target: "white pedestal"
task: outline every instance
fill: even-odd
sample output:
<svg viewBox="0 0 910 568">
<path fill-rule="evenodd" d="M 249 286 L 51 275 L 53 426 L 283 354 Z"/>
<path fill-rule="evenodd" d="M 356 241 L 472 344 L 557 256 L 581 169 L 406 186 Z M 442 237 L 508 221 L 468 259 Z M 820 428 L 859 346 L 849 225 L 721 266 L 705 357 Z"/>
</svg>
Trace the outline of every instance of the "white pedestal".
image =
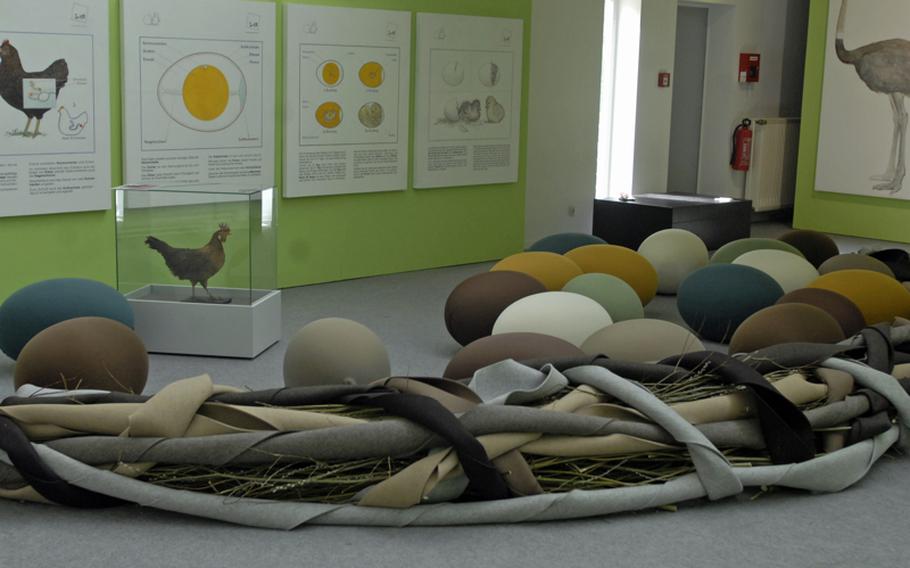
<svg viewBox="0 0 910 568">
<path fill-rule="evenodd" d="M 273 290 L 245 290 L 225 288 L 209 288 L 214 296 L 232 298 L 232 302 L 227 304 L 185 302 L 191 295 L 191 288 L 184 286 L 148 285 L 125 295 L 135 313 L 135 330 L 145 343 L 149 352 L 160 353 L 245 358 L 254 358 L 282 338 L 281 291 Z M 197 295 L 201 296 L 206 293 L 197 286 Z"/>
</svg>

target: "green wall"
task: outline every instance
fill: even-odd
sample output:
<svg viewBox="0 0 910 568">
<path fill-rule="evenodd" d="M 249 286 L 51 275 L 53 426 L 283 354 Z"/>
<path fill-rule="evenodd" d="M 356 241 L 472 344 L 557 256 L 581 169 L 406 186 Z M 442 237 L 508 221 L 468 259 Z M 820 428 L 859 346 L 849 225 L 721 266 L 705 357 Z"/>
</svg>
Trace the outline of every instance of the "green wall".
<svg viewBox="0 0 910 568">
<path fill-rule="evenodd" d="M 278 286 L 285 287 L 495 259 L 521 250 L 523 239 L 531 0 L 287 0 L 292 3 L 518 18 L 524 20 L 524 58 L 519 181 L 515 184 L 418 190 L 410 188 L 403 192 L 289 199 L 278 198 L 276 214 L 278 234 Z M 63 276 L 92 278 L 114 285 L 116 278 L 116 264 L 113 211 L 0 219 L 0 285 L 0 301 L 19 288 L 37 280 Z M 120 0 L 110 0 L 112 179 L 114 186 L 121 183 Z M 279 9 L 277 38 L 276 180 L 281 180 L 282 152 L 283 15 Z M 411 114 L 414 106 L 414 70 L 417 57 L 412 57 Z M 416 37 L 416 14 L 412 18 L 412 37 Z"/>
<path fill-rule="evenodd" d="M 815 191 L 816 160 L 818 147 L 825 56 L 832 51 L 826 44 L 829 0 L 811 0 L 805 73 L 794 224 L 796 228 L 811 229 L 838 234 L 905 242 L 910 242 L 910 201 L 873 197 L 855 196 Z"/>
</svg>

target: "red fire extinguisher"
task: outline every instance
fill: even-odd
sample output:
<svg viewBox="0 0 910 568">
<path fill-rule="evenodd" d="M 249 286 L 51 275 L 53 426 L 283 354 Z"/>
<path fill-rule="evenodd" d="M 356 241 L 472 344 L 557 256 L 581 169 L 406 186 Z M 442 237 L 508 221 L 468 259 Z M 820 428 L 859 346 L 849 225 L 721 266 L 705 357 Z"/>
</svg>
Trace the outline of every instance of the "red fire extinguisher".
<svg viewBox="0 0 910 568">
<path fill-rule="evenodd" d="M 741 124 L 736 127 L 733 133 L 733 147 L 730 164 L 734 170 L 743 171 L 748 171 L 750 167 L 751 153 L 753 133 L 750 128 L 752 121 L 748 118 L 743 120 Z"/>
</svg>

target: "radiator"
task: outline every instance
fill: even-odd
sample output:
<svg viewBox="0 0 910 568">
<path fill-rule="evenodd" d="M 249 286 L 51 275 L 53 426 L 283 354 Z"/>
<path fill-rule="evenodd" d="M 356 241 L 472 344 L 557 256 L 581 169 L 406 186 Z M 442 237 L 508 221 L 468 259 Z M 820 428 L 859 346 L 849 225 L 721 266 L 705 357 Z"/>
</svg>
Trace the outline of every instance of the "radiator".
<svg viewBox="0 0 910 568">
<path fill-rule="evenodd" d="M 751 165 L 746 175 L 745 198 L 751 200 L 754 211 L 759 212 L 778 210 L 792 207 L 794 199 L 799 141 L 799 118 L 757 118 L 752 120 L 754 135 L 752 148 Z"/>
</svg>

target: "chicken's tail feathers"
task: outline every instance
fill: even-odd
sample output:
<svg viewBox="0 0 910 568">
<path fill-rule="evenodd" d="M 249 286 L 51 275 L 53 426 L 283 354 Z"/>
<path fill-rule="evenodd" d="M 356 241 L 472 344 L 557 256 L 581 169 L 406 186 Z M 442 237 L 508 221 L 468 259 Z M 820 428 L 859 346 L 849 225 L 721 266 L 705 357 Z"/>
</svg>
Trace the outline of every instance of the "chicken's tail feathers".
<svg viewBox="0 0 910 568">
<path fill-rule="evenodd" d="M 66 83 L 68 79 L 68 75 L 69 71 L 67 62 L 63 59 L 59 59 L 50 64 L 50 65 L 43 73 L 43 75 L 56 80 L 56 84 L 58 89 L 63 87 Z"/>
<path fill-rule="evenodd" d="M 165 242 L 153 236 L 149 236 L 145 239 L 145 243 L 152 249 L 153 249 L 164 255 L 173 248 Z"/>
</svg>

